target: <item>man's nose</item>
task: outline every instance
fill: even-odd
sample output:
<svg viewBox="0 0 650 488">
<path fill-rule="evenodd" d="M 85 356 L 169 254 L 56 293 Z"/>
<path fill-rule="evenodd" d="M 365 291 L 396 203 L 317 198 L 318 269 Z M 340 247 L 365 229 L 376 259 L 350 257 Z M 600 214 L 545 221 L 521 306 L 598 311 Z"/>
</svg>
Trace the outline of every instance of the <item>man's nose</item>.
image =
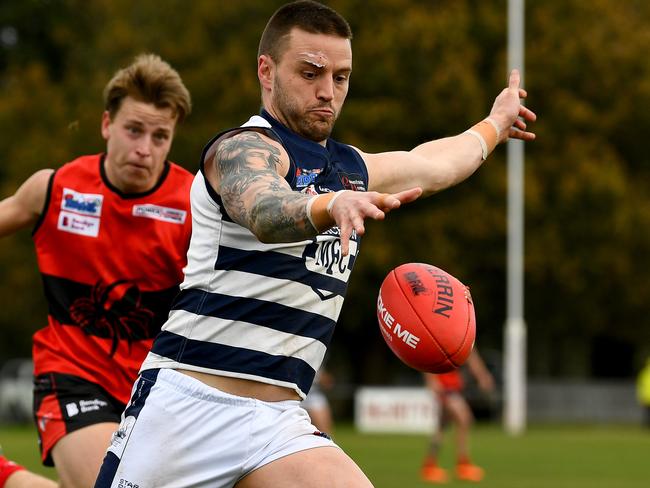
<svg viewBox="0 0 650 488">
<path fill-rule="evenodd" d="M 322 100 L 326 100 L 328 101 L 333 99 L 334 95 L 334 81 L 329 77 L 324 76 L 319 82 L 317 86 L 317 91 L 316 95 L 318 99 Z"/>
<path fill-rule="evenodd" d="M 152 141 L 150 135 L 145 135 L 138 139 L 138 143 L 136 149 L 137 154 L 141 157 L 146 157 L 150 156 L 151 152 L 151 145 Z"/>
</svg>

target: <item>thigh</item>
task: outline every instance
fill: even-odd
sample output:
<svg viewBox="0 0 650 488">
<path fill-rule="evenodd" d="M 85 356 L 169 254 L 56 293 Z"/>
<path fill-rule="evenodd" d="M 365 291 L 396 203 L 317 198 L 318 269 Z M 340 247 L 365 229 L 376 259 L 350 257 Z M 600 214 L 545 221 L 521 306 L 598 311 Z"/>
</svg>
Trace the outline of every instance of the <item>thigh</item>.
<svg viewBox="0 0 650 488">
<path fill-rule="evenodd" d="M 39 438 L 43 464 L 53 467 L 52 452 L 53 448 L 64 438 L 79 430 L 92 426 L 106 423 L 115 424 L 119 423 L 124 406 L 105 391 L 101 386 L 76 376 L 56 373 L 46 373 L 36 377 L 34 381 L 34 405 L 35 417 Z M 105 449 L 108 444 L 108 439 L 102 439 Z"/>
<path fill-rule="evenodd" d="M 113 432 L 117 429 L 118 423 L 106 422 L 84 427 L 66 435 L 58 441 L 52 450 L 52 456 L 62 488 L 88 488 L 93 486 L 110 441 Z"/>
<path fill-rule="evenodd" d="M 445 401 L 445 406 L 448 414 L 453 420 L 455 422 L 460 425 L 465 425 L 471 422 L 473 418 L 471 410 L 466 401 L 460 393 L 453 393 L 448 395 Z"/>
<path fill-rule="evenodd" d="M 338 447 L 318 447 L 297 452 L 278 459 L 252 472 L 237 483 L 234 488 L 373 488 L 372 484 L 353 460 Z"/>
</svg>

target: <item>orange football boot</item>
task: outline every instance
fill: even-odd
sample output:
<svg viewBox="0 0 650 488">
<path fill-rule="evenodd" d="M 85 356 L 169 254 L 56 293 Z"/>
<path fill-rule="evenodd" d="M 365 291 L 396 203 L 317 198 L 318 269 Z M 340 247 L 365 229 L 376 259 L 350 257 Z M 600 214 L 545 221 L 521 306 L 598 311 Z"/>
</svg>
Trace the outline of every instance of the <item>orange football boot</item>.
<svg viewBox="0 0 650 488">
<path fill-rule="evenodd" d="M 423 465 L 420 472 L 421 479 L 433 483 L 447 483 L 449 478 L 446 470 L 441 468 L 434 464 L 428 463 Z"/>
<path fill-rule="evenodd" d="M 456 466 L 456 476 L 459 480 L 475 482 L 480 482 L 484 477 L 485 471 L 480 467 L 472 464 L 468 462 L 464 463 L 458 463 Z"/>
</svg>

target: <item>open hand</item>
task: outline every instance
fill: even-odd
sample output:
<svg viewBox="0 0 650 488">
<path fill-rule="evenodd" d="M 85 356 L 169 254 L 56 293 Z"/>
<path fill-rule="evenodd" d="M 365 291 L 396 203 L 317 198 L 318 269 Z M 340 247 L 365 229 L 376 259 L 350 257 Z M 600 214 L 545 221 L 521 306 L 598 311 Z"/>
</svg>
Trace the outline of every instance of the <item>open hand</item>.
<svg viewBox="0 0 650 488">
<path fill-rule="evenodd" d="M 489 117 L 495 121 L 500 127 L 499 142 L 503 142 L 510 138 L 525 140 L 527 141 L 534 140 L 536 136 L 533 132 L 527 131 L 527 122 L 532 122 L 536 120 L 536 114 L 521 103 L 521 100 L 527 98 L 527 91 L 520 87 L 521 79 L 519 71 L 513 68 L 509 76 L 508 87 L 503 89 L 501 93 L 496 97 L 491 111 Z"/>
<path fill-rule="evenodd" d="M 345 257 L 349 252 L 349 241 L 353 231 L 362 236 L 365 232 L 364 219 L 369 218 L 376 220 L 383 220 L 389 211 L 399 208 L 402 204 L 414 201 L 422 194 L 422 189 L 417 187 L 393 194 L 373 192 L 365 192 L 347 191 L 338 196 L 331 209 L 331 214 L 340 230 L 342 252 Z"/>
</svg>

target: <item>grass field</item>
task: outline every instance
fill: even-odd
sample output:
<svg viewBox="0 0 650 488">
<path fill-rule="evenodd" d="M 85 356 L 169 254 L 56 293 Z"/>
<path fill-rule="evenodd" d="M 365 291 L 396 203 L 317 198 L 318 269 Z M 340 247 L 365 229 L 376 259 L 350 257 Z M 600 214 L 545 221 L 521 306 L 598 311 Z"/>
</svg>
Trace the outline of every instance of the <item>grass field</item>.
<svg viewBox="0 0 650 488">
<path fill-rule="evenodd" d="M 633 426 L 580 427 L 558 426 L 531 426 L 525 435 L 518 437 L 507 436 L 497 425 L 477 425 L 473 431 L 472 448 L 475 460 L 486 469 L 487 477 L 479 486 L 486 488 L 644 488 L 650 487 L 650 432 Z M 432 486 L 418 480 L 418 468 L 428 442 L 427 436 L 417 435 L 360 435 L 348 426 L 338 426 L 335 432 L 335 439 L 363 468 L 377 488 L 414 488 Z M 0 441 L 7 456 L 46 476 L 54 476 L 53 470 L 42 467 L 38 460 L 35 431 L 30 427 L 0 426 Z M 449 434 L 441 462 L 444 468 L 452 465 L 453 437 Z M 450 481 L 449 487 L 467 487 L 468 483 Z"/>
</svg>

